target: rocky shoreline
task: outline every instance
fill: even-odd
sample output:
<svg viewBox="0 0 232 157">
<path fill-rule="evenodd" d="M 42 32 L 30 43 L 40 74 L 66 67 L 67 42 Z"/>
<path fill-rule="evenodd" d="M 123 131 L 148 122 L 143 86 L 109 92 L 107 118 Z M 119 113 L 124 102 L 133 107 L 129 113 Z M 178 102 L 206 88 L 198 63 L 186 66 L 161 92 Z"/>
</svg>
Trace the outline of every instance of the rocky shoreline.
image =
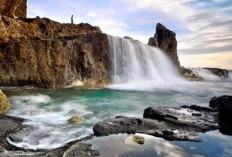
<svg viewBox="0 0 232 157">
<path fill-rule="evenodd" d="M 23 148 L 19 148 L 11 144 L 9 141 L 17 140 L 20 141 L 20 132 L 26 133 L 26 131 L 30 131 L 29 126 L 23 125 L 24 119 L 3 115 L 0 116 L 0 138 L 1 142 L 0 147 L 1 147 L 0 156 L 7 156 L 11 153 L 18 154 L 21 156 L 28 156 L 28 152 L 32 156 L 36 156 L 38 157 L 43 156 L 56 157 L 63 156 L 70 157 L 68 156 L 84 157 L 88 156 L 90 157 L 99 156 L 99 150 L 91 150 L 91 144 L 88 144 L 88 140 L 95 138 L 95 136 L 105 136 L 122 133 L 132 134 L 139 133 L 146 134 L 172 141 L 189 141 L 202 142 L 202 139 L 199 138 L 198 133 L 204 133 L 213 130 L 218 130 L 224 134 L 231 135 L 231 129 L 232 96 L 222 96 L 220 97 L 215 97 L 210 100 L 210 107 L 205 107 L 194 105 L 187 105 L 179 107 L 149 107 L 144 110 L 143 118 L 119 116 L 109 119 L 104 120 L 99 122 L 93 127 L 94 135 L 91 135 L 82 139 L 70 142 L 59 148 L 52 150 L 27 150 Z"/>
</svg>

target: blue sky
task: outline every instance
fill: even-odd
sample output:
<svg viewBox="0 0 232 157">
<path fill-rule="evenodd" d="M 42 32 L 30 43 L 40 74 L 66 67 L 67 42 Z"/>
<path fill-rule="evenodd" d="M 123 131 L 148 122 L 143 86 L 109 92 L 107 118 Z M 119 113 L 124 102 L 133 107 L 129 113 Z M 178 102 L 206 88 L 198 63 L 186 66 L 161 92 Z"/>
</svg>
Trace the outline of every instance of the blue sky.
<svg viewBox="0 0 232 157">
<path fill-rule="evenodd" d="M 117 36 L 130 36 L 147 44 L 149 37 L 153 36 L 155 32 L 155 27 L 158 22 L 162 23 L 168 28 L 176 32 L 178 41 L 178 52 L 182 65 L 186 66 L 199 67 L 205 66 L 214 67 L 228 68 L 232 69 L 232 0 L 28 0 L 28 17 L 33 17 L 38 16 L 43 17 L 47 17 L 54 20 L 65 23 L 70 22 L 70 18 L 73 13 L 74 17 L 74 22 L 77 23 L 83 22 L 98 26 L 106 33 Z"/>
</svg>

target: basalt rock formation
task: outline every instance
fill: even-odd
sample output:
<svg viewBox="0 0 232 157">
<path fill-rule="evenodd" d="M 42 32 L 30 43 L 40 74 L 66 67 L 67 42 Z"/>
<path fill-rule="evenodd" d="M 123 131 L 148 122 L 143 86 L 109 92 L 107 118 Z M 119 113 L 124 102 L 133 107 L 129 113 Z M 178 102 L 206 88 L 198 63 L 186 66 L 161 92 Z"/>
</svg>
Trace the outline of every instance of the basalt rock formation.
<svg viewBox="0 0 232 157">
<path fill-rule="evenodd" d="M 81 81 L 88 86 L 100 86 L 108 83 L 109 78 L 108 73 L 108 43 L 107 36 L 101 32 L 100 28 L 91 26 L 91 25 L 82 23 L 77 25 L 71 24 L 62 24 L 46 18 L 39 18 L 19 20 L 11 18 L 2 15 L 0 18 L 0 86 L 11 87 L 11 86 L 24 87 L 26 86 L 31 87 L 50 88 L 63 87 L 71 84 L 77 80 Z"/>
<path fill-rule="evenodd" d="M 149 39 L 148 45 L 152 46 L 157 47 L 164 51 L 169 58 L 170 58 L 177 67 L 181 66 L 180 65 L 177 53 L 177 45 L 176 34 L 172 31 L 171 31 L 161 24 L 159 22 L 156 27 L 156 32 L 154 36 Z"/>
<path fill-rule="evenodd" d="M 119 116 L 111 119 L 107 119 L 96 124 L 93 129 L 95 136 L 102 136 L 121 133 L 129 133 L 127 134 L 141 133 L 163 138 L 167 140 L 192 141 L 202 141 L 198 136 L 198 132 L 205 132 L 218 129 L 217 120 L 217 111 L 211 108 L 207 107 L 203 107 L 195 105 L 190 106 L 174 107 L 158 107 L 156 108 L 150 107 L 144 110 L 144 118 L 140 118 Z"/>
<path fill-rule="evenodd" d="M 13 18 L 24 19 L 26 18 L 27 10 L 27 0 L 1 0 L 0 3 L 0 14 L 5 16 Z"/>
</svg>

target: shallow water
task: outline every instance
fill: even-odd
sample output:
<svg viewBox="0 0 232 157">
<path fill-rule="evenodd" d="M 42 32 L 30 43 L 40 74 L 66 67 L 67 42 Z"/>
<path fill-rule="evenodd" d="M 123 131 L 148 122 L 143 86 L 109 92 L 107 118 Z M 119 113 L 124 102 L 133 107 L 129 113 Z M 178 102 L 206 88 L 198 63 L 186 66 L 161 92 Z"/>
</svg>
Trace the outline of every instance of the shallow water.
<svg viewBox="0 0 232 157">
<path fill-rule="evenodd" d="M 154 137 L 149 135 L 137 134 L 144 137 L 145 141 L 144 145 L 140 145 L 135 143 L 131 140 L 133 135 L 122 134 L 116 135 L 112 135 L 104 137 L 98 137 L 91 140 L 87 142 L 93 144 L 92 148 L 99 151 L 102 157 L 116 156 L 119 157 L 232 157 L 232 136 L 225 136 L 221 135 L 218 131 L 212 131 L 205 134 L 200 134 L 200 137 L 206 142 L 189 142 L 167 141 L 161 138 Z M 113 142 L 113 146 L 108 144 Z"/>
<path fill-rule="evenodd" d="M 171 85 L 157 87 L 152 85 L 142 88 L 137 88 L 135 92 L 134 88 L 126 88 L 122 85 L 116 85 L 101 89 L 91 89 L 69 88 L 54 90 L 26 90 L 8 89 L 4 90 L 12 105 L 9 115 L 21 117 L 29 120 L 24 123 L 32 126 L 37 127 L 28 134 L 24 135 L 23 142 L 17 143 L 10 142 L 21 147 L 33 149 L 49 149 L 58 147 L 68 142 L 88 135 L 93 133 L 92 128 L 97 122 L 107 118 L 111 118 L 119 115 L 128 116 L 142 117 L 145 108 L 151 106 L 177 106 L 189 104 L 196 104 L 204 106 L 207 106 L 210 99 L 215 96 L 228 95 L 232 95 L 232 81 L 215 81 L 193 82 L 184 81 L 184 82 Z M 71 117 L 77 115 L 81 115 L 86 119 L 78 124 L 69 124 L 67 120 Z"/>
</svg>

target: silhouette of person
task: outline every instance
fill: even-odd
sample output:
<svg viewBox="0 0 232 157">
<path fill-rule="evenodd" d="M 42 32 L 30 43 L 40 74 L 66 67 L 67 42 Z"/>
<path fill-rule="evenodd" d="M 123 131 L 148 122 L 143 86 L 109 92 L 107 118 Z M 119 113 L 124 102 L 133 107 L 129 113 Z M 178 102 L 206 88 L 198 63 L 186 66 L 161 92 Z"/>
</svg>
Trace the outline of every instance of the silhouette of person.
<svg viewBox="0 0 232 157">
<path fill-rule="evenodd" d="M 73 24 L 73 14 L 71 17 L 71 24 Z"/>
</svg>

